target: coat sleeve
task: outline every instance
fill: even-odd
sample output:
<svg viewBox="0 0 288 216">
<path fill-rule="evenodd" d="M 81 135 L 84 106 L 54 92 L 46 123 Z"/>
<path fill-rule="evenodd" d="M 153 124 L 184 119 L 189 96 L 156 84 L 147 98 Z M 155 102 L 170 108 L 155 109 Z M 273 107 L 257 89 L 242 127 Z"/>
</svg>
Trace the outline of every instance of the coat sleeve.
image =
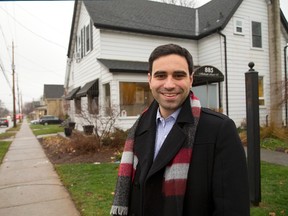
<svg viewBox="0 0 288 216">
<path fill-rule="evenodd" d="M 214 168 L 212 184 L 214 208 L 213 216 L 227 215 L 232 216 L 246 216 L 250 215 L 250 208 L 248 179 L 246 158 L 244 150 L 235 125 L 231 119 L 227 118 L 222 123 L 218 132 L 214 155 Z"/>
</svg>

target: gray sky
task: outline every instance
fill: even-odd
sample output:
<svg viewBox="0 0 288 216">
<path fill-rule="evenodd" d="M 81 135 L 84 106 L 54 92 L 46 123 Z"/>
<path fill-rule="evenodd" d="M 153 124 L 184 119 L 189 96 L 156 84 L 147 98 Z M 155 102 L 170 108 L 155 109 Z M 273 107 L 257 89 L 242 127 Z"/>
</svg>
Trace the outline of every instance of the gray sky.
<svg viewBox="0 0 288 216">
<path fill-rule="evenodd" d="M 23 103 L 39 100 L 43 93 L 44 84 L 64 84 L 64 80 L 66 68 L 67 51 L 72 20 L 74 1 L 0 1 L 0 65 L 4 66 L 4 73 L 0 70 L 0 100 L 4 103 L 5 107 L 12 111 L 13 106 L 12 93 L 12 41 L 14 41 L 14 59 L 16 76 L 15 80 L 19 88 L 19 92 L 16 85 L 16 95 L 21 94 Z M 288 19 L 288 0 L 280 0 L 282 9 Z M 198 0 L 198 6 L 210 0 Z M 18 110 L 18 101 L 15 108 Z"/>
</svg>

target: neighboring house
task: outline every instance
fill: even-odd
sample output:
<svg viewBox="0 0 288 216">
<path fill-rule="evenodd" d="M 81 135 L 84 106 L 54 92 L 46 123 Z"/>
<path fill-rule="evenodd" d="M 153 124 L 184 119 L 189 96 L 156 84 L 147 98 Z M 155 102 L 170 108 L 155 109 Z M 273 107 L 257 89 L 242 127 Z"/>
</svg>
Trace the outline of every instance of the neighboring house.
<svg viewBox="0 0 288 216">
<path fill-rule="evenodd" d="M 63 108 L 63 104 L 64 86 L 62 85 L 48 84 L 44 84 L 43 100 L 46 108 L 46 112 L 43 114 L 48 115 L 53 115 L 59 117 L 63 119 L 65 114 Z"/>
<path fill-rule="evenodd" d="M 41 116 L 45 115 L 47 111 L 46 106 L 45 107 L 42 99 L 40 100 L 42 101 L 33 101 L 32 103 L 32 107 L 33 111 L 30 113 L 29 114 L 30 119 L 33 120 L 39 119 Z"/>
<path fill-rule="evenodd" d="M 109 115 L 109 108 L 115 109 L 121 114 L 115 125 L 125 130 L 130 128 L 144 108 L 150 104 L 152 98 L 147 80 L 148 66 L 148 57 L 155 47 L 162 44 L 175 43 L 187 48 L 193 56 L 196 71 L 192 90 L 200 97 L 202 105 L 221 111 L 231 117 L 238 126 L 246 119 L 245 85 L 245 73 L 249 70 L 248 63 L 252 60 L 255 64 L 255 68 L 259 73 L 259 102 L 261 125 L 266 123 L 266 116 L 270 117 L 272 111 L 270 86 L 272 82 L 270 71 L 280 73 L 280 80 L 284 79 L 284 58 L 283 49 L 286 45 L 288 40 L 288 24 L 279 6 L 273 11 L 274 5 L 268 0 L 214 0 L 196 9 L 155 2 L 141 0 L 76 1 L 75 4 L 69 44 L 67 66 L 65 80 L 65 97 L 68 103 L 67 110 L 70 117 L 76 122 L 81 123 L 82 112 L 96 113 L 103 116 Z M 280 108 L 281 121 L 285 121 L 285 107 Z M 274 59 L 272 50 L 277 47 L 276 52 L 281 57 Z M 204 73 L 215 75 L 216 79 L 207 79 Z M 273 35 L 275 27 L 278 34 Z M 277 67 L 272 68 L 276 63 Z"/>
</svg>

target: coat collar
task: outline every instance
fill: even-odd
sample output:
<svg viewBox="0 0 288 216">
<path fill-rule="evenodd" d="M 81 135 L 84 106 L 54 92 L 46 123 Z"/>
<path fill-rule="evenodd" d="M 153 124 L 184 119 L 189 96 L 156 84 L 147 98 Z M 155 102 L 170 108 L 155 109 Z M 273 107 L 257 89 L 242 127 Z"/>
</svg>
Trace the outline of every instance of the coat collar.
<svg viewBox="0 0 288 216">
<path fill-rule="evenodd" d="M 143 114 L 139 123 L 138 128 L 135 134 L 136 135 L 135 152 L 138 158 L 139 162 L 141 166 L 143 177 L 148 173 L 147 178 L 155 173 L 159 170 L 166 166 L 173 158 L 185 142 L 186 138 L 183 128 L 184 124 L 194 124 L 194 119 L 191 111 L 190 96 L 188 96 L 184 102 L 181 110 L 175 123 L 162 146 L 157 156 L 153 163 L 153 158 L 155 145 L 156 127 L 156 115 L 159 104 L 154 100 L 147 111 Z"/>
</svg>

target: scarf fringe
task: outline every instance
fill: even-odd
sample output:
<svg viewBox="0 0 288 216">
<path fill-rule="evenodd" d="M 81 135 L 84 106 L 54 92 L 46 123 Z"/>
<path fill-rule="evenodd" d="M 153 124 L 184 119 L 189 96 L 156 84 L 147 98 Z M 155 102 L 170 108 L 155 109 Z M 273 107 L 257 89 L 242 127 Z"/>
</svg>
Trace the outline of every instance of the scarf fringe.
<svg viewBox="0 0 288 216">
<path fill-rule="evenodd" d="M 120 206 L 115 206 L 113 205 L 110 212 L 110 215 L 128 215 L 128 207 Z"/>
</svg>

